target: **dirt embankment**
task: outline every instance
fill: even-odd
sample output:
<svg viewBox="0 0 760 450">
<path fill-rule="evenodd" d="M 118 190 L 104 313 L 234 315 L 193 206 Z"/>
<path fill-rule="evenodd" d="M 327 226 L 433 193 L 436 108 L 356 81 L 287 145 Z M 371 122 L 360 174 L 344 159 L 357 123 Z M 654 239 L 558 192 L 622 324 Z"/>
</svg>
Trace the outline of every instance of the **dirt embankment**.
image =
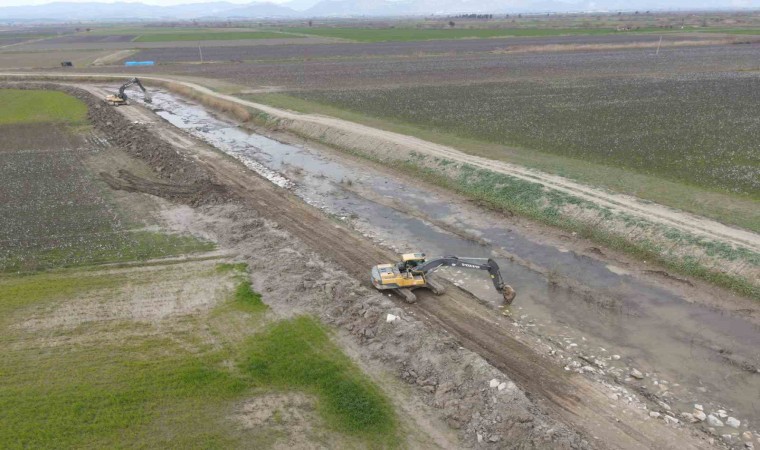
<svg viewBox="0 0 760 450">
<path fill-rule="evenodd" d="M 147 163 L 153 168 L 156 176 L 156 180 L 149 180 L 135 176 L 127 171 L 120 170 L 117 177 L 104 172 L 100 174 L 102 179 L 113 188 L 136 192 L 144 192 L 171 200 L 192 205 L 218 202 L 230 197 L 226 188 L 215 181 L 212 175 L 190 158 L 177 152 L 171 145 L 155 137 L 152 131 L 145 124 L 131 122 L 114 108 L 107 105 L 87 92 L 74 87 L 47 83 L 9 83 L 0 84 L 0 88 L 11 87 L 18 89 L 46 89 L 63 91 L 85 102 L 88 107 L 88 119 L 110 142 L 130 155 Z"/>
</svg>

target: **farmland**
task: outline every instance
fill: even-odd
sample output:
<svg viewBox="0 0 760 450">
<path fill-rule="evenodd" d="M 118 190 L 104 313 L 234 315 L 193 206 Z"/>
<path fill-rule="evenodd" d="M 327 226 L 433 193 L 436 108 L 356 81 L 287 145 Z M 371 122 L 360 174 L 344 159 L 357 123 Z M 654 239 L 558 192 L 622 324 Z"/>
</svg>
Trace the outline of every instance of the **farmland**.
<svg viewBox="0 0 760 450">
<path fill-rule="evenodd" d="M 313 60 L 327 58 L 339 60 L 354 58 L 374 58 L 399 56 L 416 57 L 438 55 L 460 55 L 478 53 L 503 53 L 518 46 L 579 45 L 621 45 L 656 44 L 661 36 L 647 34 L 627 35 L 610 35 L 552 37 L 530 38 L 499 38 L 389 42 L 313 44 L 301 45 L 294 43 L 283 45 L 246 45 L 205 47 L 204 59 L 208 61 L 226 62 L 231 60 L 242 61 L 283 60 Z M 135 58 L 155 60 L 162 64 L 194 61 L 198 59 L 197 48 L 187 47 L 142 49 Z M 715 38 L 698 36 L 666 35 L 662 37 L 666 45 L 675 42 L 689 42 L 696 44 Z"/>
<path fill-rule="evenodd" d="M 336 28 L 285 28 L 284 31 L 324 37 L 331 37 L 364 42 L 403 41 L 416 41 L 446 39 L 481 38 L 489 38 L 509 36 L 518 37 L 594 35 L 616 34 L 615 28 L 504 28 L 488 29 L 482 28 L 460 29 L 432 29 L 398 28 L 377 29 L 363 28 Z"/>
<path fill-rule="evenodd" d="M 134 40 L 137 42 L 161 42 L 184 41 L 221 40 L 235 40 L 258 39 L 271 39 L 289 37 L 297 37 L 274 32 L 256 32 L 234 31 L 198 31 L 196 32 L 156 33 L 149 33 L 138 35 Z"/>
<path fill-rule="evenodd" d="M 747 93 L 759 92 L 760 84 L 756 76 L 676 77 L 672 79 L 602 80 L 572 82 L 522 82 L 434 87 L 412 87 L 376 90 L 297 92 L 299 97 L 382 118 L 399 120 L 435 131 L 448 131 L 461 136 L 499 144 L 557 154 L 630 169 L 646 174 L 655 174 L 667 179 L 760 197 L 760 128 L 746 121 L 752 115 L 758 100 Z M 719 121 L 715 120 L 715 111 L 729 112 Z"/>
<path fill-rule="evenodd" d="M 146 143 L 144 133 L 124 130 L 126 123 L 110 110 L 93 112 L 101 106 L 77 93 L 25 88 L 0 90 L 4 105 L 0 135 L 0 171 L 3 180 L 0 237 L 0 371 L 5 379 L 0 390 L 0 446 L 4 448 L 118 447 L 126 443 L 146 447 L 221 448 L 236 446 L 270 447 L 280 438 L 325 442 L 344 447 L 399 445 L 397 414 L 382 391 L 334 344 L 329 330 L 308 314 L 280 321 L 252 288 L 246 263 L 233 262 L 209 240 L 166 229 L 161 214 L 172 207 L 153 196 L 110 189 L 107 174 L 135 173 L 157 183 L 158 173 L 140 159 L 130 156 L 119 143 L 142 139 L 140 148 L 160 148 Z M 184 164 L 178 173 L 186 177 L 201 176 L 186 163 L 163 160 L 165 172 Z"/>
</svg>

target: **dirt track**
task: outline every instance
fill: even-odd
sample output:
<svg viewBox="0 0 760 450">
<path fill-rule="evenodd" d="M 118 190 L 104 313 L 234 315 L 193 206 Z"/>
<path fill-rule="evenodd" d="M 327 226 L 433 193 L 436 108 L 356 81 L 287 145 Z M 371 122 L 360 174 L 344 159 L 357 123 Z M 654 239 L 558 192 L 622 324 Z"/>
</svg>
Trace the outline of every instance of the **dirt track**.
<svg viewBox="0 0 760 450">
<path fill-rule="evenodd" d="M 605 448 L 707 448 L 706 443 L 691 435 L 689 431 L 670 428 L 658 421 L 651 420 L 644 411 L 623 405 L 613 405 L 599 386 L 580 375 L 565 372 L 554 362 L 537 354 L 535 350 L 519 338 L 511 326 L 498 323 L 494 318 L 493 311 L 482 305 L 469 294 L 450 285 L 447 294 L 441 297 L 420 293 L 420 302 L 414 305 L 399 304 L 416 315 L 427 319 L 449 332 L 464 346 L 476 352 L 513 379 L 538 405 L 552 416 L 595 439 L 592 445 Z M 394 261 L 395 255 L 378 247 L 290 194 L 246 169 L 228 157 L 198 142 L 158 119 L 153 113 L 137 107 L 117 109 L 130 120 L 147 124 L 166 141 L 172 143 L 186 155 L 195 159 L 213 174 L 216 181 L 267 218 L 274 221 L 313 250 L 331 260 L 353 277 L 366 281 L 368 268 L 380 261 Z M 100 97 L 104 93 L 96 88 L 87 88 Z M 157 183 L 151 188 L 161 188 Z"/>
</svg>

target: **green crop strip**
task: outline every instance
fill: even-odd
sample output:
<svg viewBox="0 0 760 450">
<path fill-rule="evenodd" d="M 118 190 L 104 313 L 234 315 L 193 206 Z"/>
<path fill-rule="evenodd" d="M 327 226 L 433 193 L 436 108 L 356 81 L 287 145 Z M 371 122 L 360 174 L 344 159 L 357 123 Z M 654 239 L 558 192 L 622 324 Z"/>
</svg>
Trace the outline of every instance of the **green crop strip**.
<svg viewBox="0 0 760 450">
<path fill-rule="evenodd" d="M 306 316 L 272 324 L 265 332 L 251 338 L 246 351 L 247 356 L 241 368 L 258 382 L 283 389 L 298 389 L 315 394 L 319 397 L 318 409 L 330 425 L 343 432 L 360 435 L 387 446 L 393 445 L 396 426 L 396 419 L 390 404 L 375 386 L 371 384 L 340 350 L 329 339 L 326 331 L 315 319 Z"/>
<path fill-rule="evenodd" d="M 291 35 L 274 32 L 259 32 L 231 31 L 227 32 L 223 31 L 205 31 L 203 32 L 177 32 L 155 33 L 142 34 L 133 41 L 138 42 L 160 42 L 183 41 L 227 40 L 273 39 L 294 38 L 299 38 L 302 36 Z"/>
<path fill-rule="evenodd" d="M 55 122 L 76 125 L 81 125 L 87 123 L 87 107 L 82 101 L 62 92 L 56 91 L 34 90 L 0 89 L 0 125 L 28 123 Z"/>
<path fill-rule="evenodd" d="M 251 289 L 245 263 L 219 264 L 215 269 L 196 272 L 195 276 L 230 278 L 238 282 L 227 298 L 207 319 L 202 315 L 182 319 L 183 327 L 175 331 L 162 325 L 158 335 L 153 325 L 126 321 L 91 321 L 74 328 L 19 329 L 16 325 L 25 321 L 28 315 L 48 311 L 49 305 L 64 305 L 87 293 L 99 293 L 105 303 L 122 291 L 163 279 L 163 270 L 182 271 L 181 262 L 179 266 L 157 268 L 148 280 L 141 271 L 123 273 L 64 271 L 26 276 L 0 276 L 0 372 L 0 447 L 5 448 L 227 448 L 245 445 L 268 446 L 277 440 L 267 427 L 244 433 L 229 418 L 243 401 L 274 392 L 298 391 L 315 396 L 317 412 L 328 428 L 370 448 L 399 447 L 396 415 L 383 393 L 331 342 L 328 331 L 313 318 L 306 316 L 264 325 L 270 318 L 260 295 Z M 232 322 L 249 323 L 261 332 L 211 344 L 204 341 L 205 329 L 215 334 Z M 125 340 L 117 337 L 120 332 L 133 336 Z M 69 344 L 84 338 L 83 344 Z"/>
<path fill-rule="evenodd" d="M 434 29 L 399 28 L 384 28 L 380 29 L 366 28 L 326 28 L 282 28 L 283 31 L 325 37 L 329 37 L 353 40 L 363 42 L 402 41 L 413 41 L 451 39 L 476 38 L 558 36 L 568 35 L 602 35 L 619 33 L 615 28 L 507 28 L 485 29 L 470 28 Z M 648 31 L 651 29 L 643 29 L 642 31 Z"/>
</svg>

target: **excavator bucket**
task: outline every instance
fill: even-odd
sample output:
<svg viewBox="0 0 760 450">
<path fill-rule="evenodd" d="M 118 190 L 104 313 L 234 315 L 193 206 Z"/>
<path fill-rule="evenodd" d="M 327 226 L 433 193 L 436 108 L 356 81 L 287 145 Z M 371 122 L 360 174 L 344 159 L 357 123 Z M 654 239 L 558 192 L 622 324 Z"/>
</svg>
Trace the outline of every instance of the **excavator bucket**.
<svg viewBox="0 0 760 450">
<path fill-rule="evenodd" d="M 508 285 L 504 285 L 502 289 L 502 293 L 504 300 L 505 304 L 508 305 L 512 304 L 516 296 L 516 292 L 512 287 Z"/>
</svg>

